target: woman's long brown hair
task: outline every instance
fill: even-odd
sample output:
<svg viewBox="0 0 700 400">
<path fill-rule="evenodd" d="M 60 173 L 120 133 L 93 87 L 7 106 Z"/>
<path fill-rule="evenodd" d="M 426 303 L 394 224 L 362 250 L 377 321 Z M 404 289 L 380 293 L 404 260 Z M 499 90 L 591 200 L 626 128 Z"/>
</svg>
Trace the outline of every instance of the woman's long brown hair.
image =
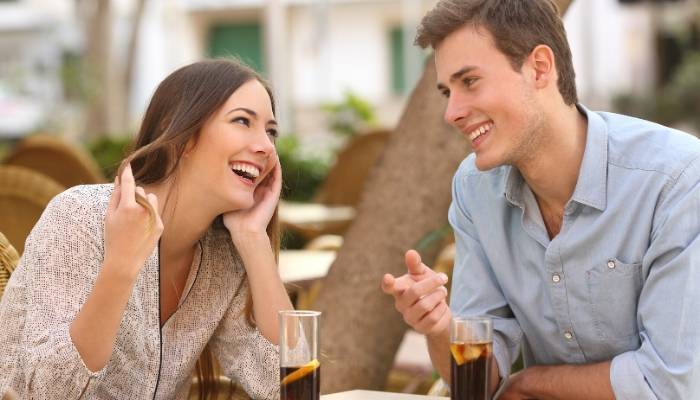
<svg viewBox="0 0 700 400">
<path fill-rule="evenodd" d="M 196 142 L 203 126 L 240 86 L 249 81 L 256 80 L 262 83 L 269 95 L 273 111 L 275 111 L 274 98 L 268 85 L 255 71 L 234 60 L 217 59 L 198 62 L 178 69 L 162 81 L 156 90 L 145 113 L 140 130 L 136 139 L 133 152 L 123 161 L 118 171 L 119 177 L 127 162 L 131 164 L 136 185 L 145 185 L 159 183 L 171 178 L 177 180 L 177 167 L 188 143 L 192 139 Z M 203 400 L 217 398 L 217 379 L 220 369 L 216 364 L 209 345 L 206 345 L 196 365 L 196 372 L 199 384 L 199 398 Z M 278 257 L 280 242 L 277 209 L 266 229 L 276 258 Z M 249 291 L 244 311 L 245 318 L 251 326 L 255 326 L 252 304 L 252 295 Z M 155 212 L 146 199 L 137 194 L 137 202 L 148 210 L 153 220 L 155 216 Z"/>
</svg>

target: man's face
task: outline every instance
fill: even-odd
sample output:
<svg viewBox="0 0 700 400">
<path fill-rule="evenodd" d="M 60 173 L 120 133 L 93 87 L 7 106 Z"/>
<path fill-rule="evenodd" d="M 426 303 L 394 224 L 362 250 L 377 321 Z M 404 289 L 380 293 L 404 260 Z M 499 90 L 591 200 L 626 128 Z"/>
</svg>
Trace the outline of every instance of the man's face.
<svg viewBox="0 0 700 400">
<path fill-rule="evenodd" d="M 491 35 L 487 29 L 466 25 L 445 38 L 435 50 L 438 88 L 449 100 L 443 119 L 459 130 L 470 143 L 476 157 L 476 165 L 479 170 L 487 170 L 506 164 L 517 165 L 532 157 L 537 151 L 544 119 L 538 111 L 534 87 L 532 83 L 534 74 L 526 61 L 521 71 L 515 71 L 507 57 L 496 48 Z"/>
</svg>

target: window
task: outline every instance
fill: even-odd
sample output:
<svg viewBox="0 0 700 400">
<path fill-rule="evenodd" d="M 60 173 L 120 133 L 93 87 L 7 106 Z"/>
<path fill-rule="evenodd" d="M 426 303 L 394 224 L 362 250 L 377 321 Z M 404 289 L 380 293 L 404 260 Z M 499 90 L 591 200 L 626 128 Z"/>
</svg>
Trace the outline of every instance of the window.
<svg viewBox="0 0 700 400">
<path fill-rule="evenodd" d="M 404 94 L 406 90 L 406 81 L 404 59 L 404 47 L 403 43 L 404 37 L 402 27 L 396 27 L 391 29 L 390 34 L 391 67 L 391 84 L 392 92 L 396 94 Z"/>
<path fill-rule="evenodd" d="M 262 36 L 260 24 L 255 23 L 215 25 L 211 28 L 209 39 L 209 56 L 214 57 L 221 57 L 234 56 L 246 63 L 257 71 L 263 73 L 265 68 L 262 47 Z"/>
</svg>

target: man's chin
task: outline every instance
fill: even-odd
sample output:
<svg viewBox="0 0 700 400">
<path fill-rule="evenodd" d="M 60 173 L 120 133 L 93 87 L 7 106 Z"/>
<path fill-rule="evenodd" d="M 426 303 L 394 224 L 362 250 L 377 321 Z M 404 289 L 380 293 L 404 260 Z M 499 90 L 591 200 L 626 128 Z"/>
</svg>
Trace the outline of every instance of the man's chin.
<svg viewBox="0 0 700 400">
<path fill-rule="evenodd" d="M 485 172 L 498 167 L 501 165 L 493 160 L 488 160 L 480 159 L 480 156 L 477 155 L 475 161 L 475 165 L 478 170 L 482 172 Z"/>
</svg>

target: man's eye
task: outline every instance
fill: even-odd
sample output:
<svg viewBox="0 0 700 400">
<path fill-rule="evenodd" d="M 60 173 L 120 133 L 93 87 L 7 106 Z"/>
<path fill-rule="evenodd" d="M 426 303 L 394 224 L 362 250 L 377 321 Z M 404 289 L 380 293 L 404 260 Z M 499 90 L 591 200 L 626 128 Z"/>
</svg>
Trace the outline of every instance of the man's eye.
<svg viewBox="0 0 700 400">
<path fill-rule="evenodd" d="M 250 121 L 248 118 L 244 117 L 236 117 L 230 122 L 241 124 L 248 127 L 250 126 Z"/>
<path fill-rule="evenodd" d="M 442 92 L 441 90 L 441 95 L 446 98 L 449 98 L 450 94 L 450 91 L 448 90 L 443 90 Z"/>
<path fill-rule="evenodd" d="M 470 87 L 479 79 L 475 78 L 464 78 L 463 81 L 464 85 L 468 87 Z"/>
</svg>

